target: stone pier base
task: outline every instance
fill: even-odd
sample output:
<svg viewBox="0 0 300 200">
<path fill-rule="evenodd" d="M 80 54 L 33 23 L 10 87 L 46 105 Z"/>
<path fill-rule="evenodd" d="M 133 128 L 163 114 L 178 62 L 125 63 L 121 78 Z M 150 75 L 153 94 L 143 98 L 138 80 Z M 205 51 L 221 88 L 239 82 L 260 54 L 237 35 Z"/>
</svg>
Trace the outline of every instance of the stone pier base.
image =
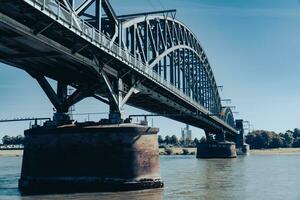
<svg viewBox="0 0 300 200">
<path fill-rule="evenodd" d="M 198 144 L 197 147 L 197 158 L 233 158 L 237 157 L 236 148 L 235 143 L 231 142 L 217 142 L 213 143 L 206 143 Z"/>
<path fill-rule="evenodd" d="M 243 147 L 238 148 L 237 151 L 237 155 L 249 155 L 250 153 L 250 148 L 249 144 L 244 143 L 242 146 Z"/>
<path fill-rule="evenodd" d="M 159 152 L 157 140 L 157 135 L 158 129 L 149 127 L 131 124 L 122 124 L 120 125 L 110 125 L 83 127 L 72 125 L 64 126 L 56 128 L 36 128 L 25 131 L 25 143 L 21 177 L 19 181 L 19 189 L 23 195 L 30 194 L 60 193 L 79 192 L 116 191 L 120 191 L 137 190 L 164 187 L 160 177 L 160 167 Z"/>
</svg>

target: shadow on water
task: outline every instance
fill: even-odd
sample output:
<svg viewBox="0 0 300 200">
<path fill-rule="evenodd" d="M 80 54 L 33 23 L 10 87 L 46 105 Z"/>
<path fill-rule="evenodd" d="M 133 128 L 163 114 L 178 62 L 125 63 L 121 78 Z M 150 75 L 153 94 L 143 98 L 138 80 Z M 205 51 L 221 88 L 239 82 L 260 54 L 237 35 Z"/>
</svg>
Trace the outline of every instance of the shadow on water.
<svg viewBox="0 0 300 200">
<path fill-rule="evenodd" d="M 55 195 L 29 196 L 21 197 L 21 200 L 41 200 L 39 199 L 48 200 L 56 200 L 60 199 L 69 200 L 98 200 L 98 199 L 105 200 L 119 200 L 123 199 L 138 200 L 161 200 L 162 198 L 163 189 L 155 189 L 153 190 L 136 191 L 132 192 L 124 192 L 104 193 L 87 193 L 73 194 L 59 195 Z"/>
<path fill-rule="evenodd" d="M 41 199 L 50 200 L 66 199 L 79 200 L 91 200 L 95 199 L 95 200 L 100 198 L 106 200 L 132 199 L 133 200 L 150 200 L 155 199 L 162 200 L 163 189 L 158 189 L 138 191 L 125 192 L 103 193 L 90 193 L 70 194 L 48 195 L 24 196 L 20 196 L 18 189 L 18 180 L 20 176 L 22 157 L 0 157 L 0 199 L 6 200 L 37 200 Z"/>
</svg>

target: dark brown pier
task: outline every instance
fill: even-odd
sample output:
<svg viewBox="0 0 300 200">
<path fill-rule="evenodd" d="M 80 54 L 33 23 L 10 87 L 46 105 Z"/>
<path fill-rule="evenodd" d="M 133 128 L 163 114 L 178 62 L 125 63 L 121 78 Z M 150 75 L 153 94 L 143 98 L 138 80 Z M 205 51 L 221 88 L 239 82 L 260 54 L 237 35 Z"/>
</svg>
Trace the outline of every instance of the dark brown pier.
<svg viewBox="0 0 300 200">
<path fill-rule="evenodd" d="M 21 178 L 19 182 L 19 187 L 22 194 L 56 193 L 110 191 L 136 190 L 163 187 L 163 183 L 160 178 L 160 168 L 159 151 L 157 141 L 157 135 L 158 129 L 134 124 L 122 124 L 118 125 L 103 125 L 83 127 L 72 125 L 68 125 L 55 128 L 36 128 L 25 131 L 26 141 L 23 160 Z"/>
</svg>

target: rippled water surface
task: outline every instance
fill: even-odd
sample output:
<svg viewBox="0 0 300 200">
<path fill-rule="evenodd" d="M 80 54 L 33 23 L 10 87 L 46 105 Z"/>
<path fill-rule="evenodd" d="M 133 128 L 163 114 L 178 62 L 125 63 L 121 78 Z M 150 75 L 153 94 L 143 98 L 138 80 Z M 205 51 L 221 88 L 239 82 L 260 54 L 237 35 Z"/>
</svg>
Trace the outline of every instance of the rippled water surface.
<svg viewBox="0 0 300 200">
<path fill-rule="evenodd" d="M 161 156 L 161 175 L 166 187 L 162 190 L 149 190 L 137 192 L 105 193 L 79 194 L 40 196 L 21 197 L 18 192 L 17 187 L 17 181 L 19 177 L 21 168 L 21 157 L 0 157 L 0 199 L 20 199 L 24 200 L 47 199 L 76 199 L 80 200 L 95 199 L 113 200 L 122 199 L 144 200 L 163 199 L 175 199 L 177 200 L 184 199 L 246 199 L 256 200 L 261 199 L 291 199 L 300 200 L 300 155 L 253 155 L 245 157 L 240 157 L 236 159 L 224 159 L 199 160 L 192 156 Z"/>
</svg>

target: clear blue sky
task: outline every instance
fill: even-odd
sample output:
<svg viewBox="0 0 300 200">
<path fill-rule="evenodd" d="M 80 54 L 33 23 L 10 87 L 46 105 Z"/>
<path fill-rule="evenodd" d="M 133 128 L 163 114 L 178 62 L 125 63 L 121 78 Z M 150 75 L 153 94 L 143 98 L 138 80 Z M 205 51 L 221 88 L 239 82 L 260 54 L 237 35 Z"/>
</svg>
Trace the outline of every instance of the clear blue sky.
<svg viewBox="0 0 300 200">
<path fill-rule="evenodd" d="M 224 89 L 221 93 L 222 98 L 232 98 L 232 103 L 240 114 L 234 117 L 250 120 L 255 129 L 265 129 L 280 132 L 300 126 L 300 58 L 300 2 L 296 0 L 253 0 L 249 1 L 235 0 L 125 0 L 110 0 L 118 15 L 119 14 L 131 13 L 174 8 L 177 9 L 177 18 L 189 26 L 197 36 L 207 54 L 213 69 L 218 85 L 223 85 Z M 24 72 L 15 68 L 0 63 L 0 118 L 52 116 L 52 106 L 35 81 Z M 180 129 L 185 125 L 163 118 L 154 118 L 154 125 L 161 129 L 160 134 L 175 134 L 180 135 Z M 94 100 L 88 99 L 76 105 L 76 112 L 100 112 L 107 111 L 108 107 Z M 28 127 L 27 123 L 14 123 L 0 124 L 0 138 L 5 134 L 15 135 L 20 134 Z M 139 114 L 145 112 L 126 107 L 126 114 Z M 199 137 L 203 134 L 200 129 L 193 128 L 193 135 Z"/>
</svg>

